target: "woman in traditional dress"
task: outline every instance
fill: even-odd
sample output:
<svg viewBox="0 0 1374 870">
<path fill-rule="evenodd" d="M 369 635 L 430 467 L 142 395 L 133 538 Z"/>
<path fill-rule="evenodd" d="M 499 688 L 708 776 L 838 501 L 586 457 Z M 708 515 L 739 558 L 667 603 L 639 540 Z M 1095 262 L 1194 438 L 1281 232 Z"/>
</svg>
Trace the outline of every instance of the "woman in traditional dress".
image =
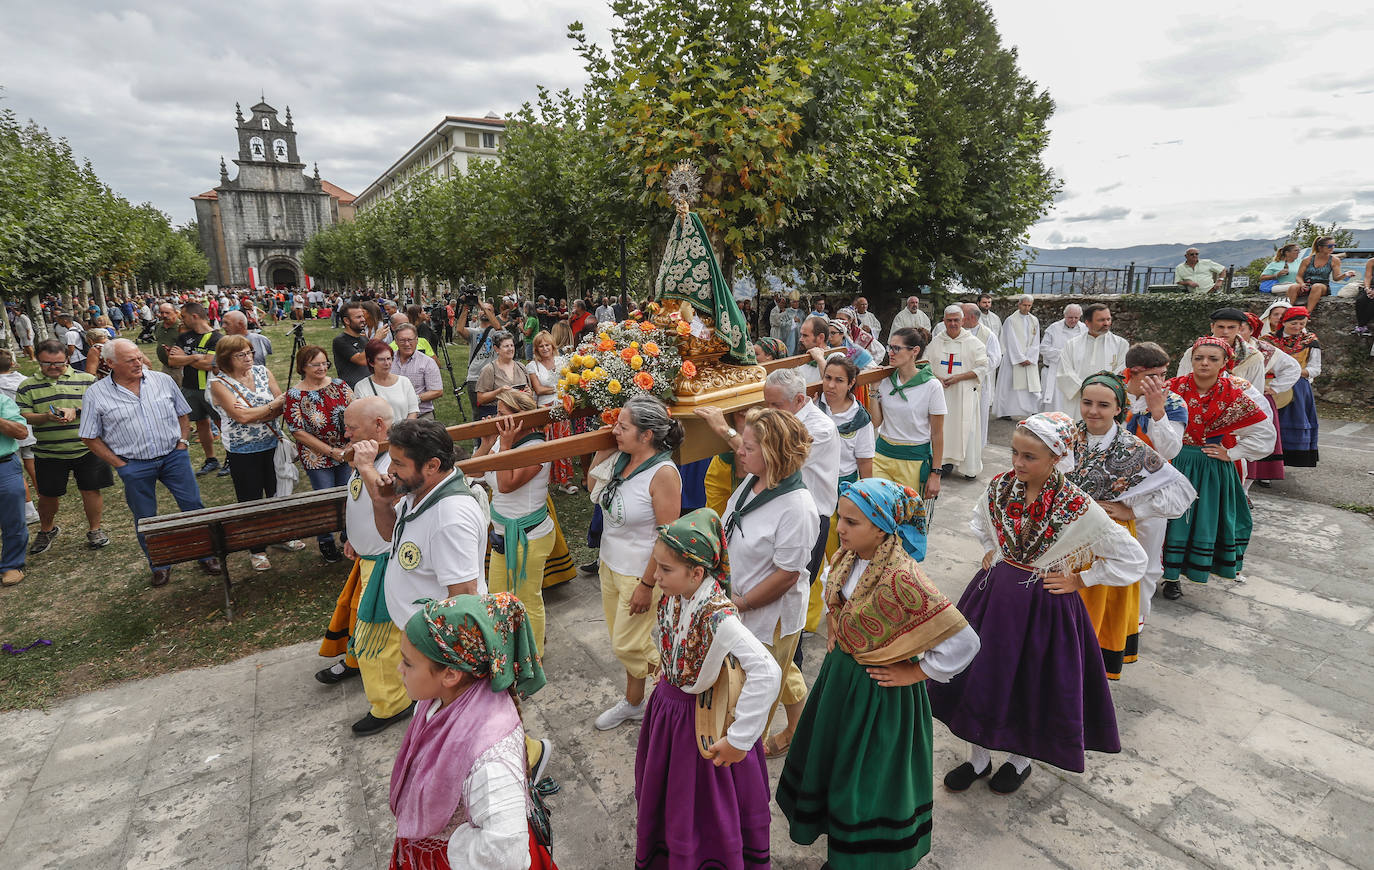
<svg viewBox="0 0 1374 870">
<path fill-rule="evenodd" d="M 873 467 L 874 475 L 911 487 L 928 500 L 936 499 L 940 491 L 944 442 L 943 423 L 947 411 L 944 390 L 927 361 L 920 359 L 930 342 L 930 332 L 918 327 L 907 327 L 894 331 L 888 340 L 888 355 L 896 371 L 876 385 L 877 401 L 869 404 L 877 434 Z"/>
<path fill-rule="evenodd" d="M 1198 494 L 1196 504 L 1180 518 L 1169 521 L 1163 549 L 1162 596 L 1173 601 L 1182 595 L 1180 577 L 1204 584 L 1210 575 L 1239 580 L 1252 527 L 1250 511 L 1236 463 L 1268 456 L 1274 444 L 1274 426 L 1259 401 L 1248 393 L 1249 385 L 1226 374 L 1226 365 L 1234 358 L 1229 340 L 1206 336 L 1196 340 L 1191 349 L 1193 372 L 1170 380 L 1169 389 L 1183 398 L 1189 411 L 1181 452 L 1172 460 L 1175 467 L 1186 476 Z"/>
<path fill-rule="evenodd" d="M 788 355 L 786 347 L 781 340 L 766 335 L 756 340 L 754 347 L 756 358 L 760 363 L 782 358 Z"/>
<path fill-rule="evenodd" d="M 1285 299 L 1279 299 L 1271 303 L 1260 316 L 1263 326 L 1260 336 L 1266 338 L 1272 342 L 1272 336 L 1282 333 L 1281 320 L 1283 313 L 1294 305 Z"/>
<path fill-rule="evenodd" d="M 988 784 L 995 793 L 1012 794 L 1028 779 L 1032 758 L 1075 773 L 1084 771 L 1085 751 L 1120 752 L 1114 707 L 1097 638 L 1079 590 L 1092 585 L 1127 585 L 1141 579 L 1148 560 L 1139 544 L 1081 489 L 1066 478 L 1073 465 L 1074 421 L 1060 411 L 1033 415 L 1016 426 L 1011 443 L 1013 469 L 995 476 L 974 511 L 971 527 L 986 551 L 982 564 L 957 605 L 983 642 L 981 651 L 968 669 L 945 684 L 928 687 L 933 714 L 971 745 L 970 760 L 947 773 L 943 780 L 949 791 L 962 791 L 992 771 L 990 749 L 1012 753 Z"/>
<path fill-rule="evenodd" d="M 925 550 L 925 513 L 915 490 L 875 477 L 841 485 L 838 513 L 841 547 L 825 588 L 830 647 L 812 690 L 779 781 L 777 799 L 794 842 L 808 844 L 827 834 L 827 867 L 904 870 L 914 866 L 929 852 L 933 779 L 931 712 L 924 681 L 946 682 L 969 665 L 979 650 L 979 638 L 959 611 L 922 573 L 913 556 Z"/>
<path fill-rule="evenodd" d="M 679 518 L 681 506 L 681 478 L 671 452 L 682 443 L 683 429 L 660 400 L 648 395 L 638 395 L 627 401 L 612 428 L 617 448 L 597 453 L 591 468 L 614 459 L 609 478 L 596 494 L 604 521 L 599 550 L 599 571 L 604 616 L 614 653 L 626 670 L 625 696 L 595 719 L 598 730 L 609 730 L 628 720 L 641 720 L 645 710 L 645 679 L 659 667 L 658 653 L 651 636 L 658 591 L 653 579 L 656 568 L 652 555 L 656 528 Z"/>
<path fill-rule="evenodd" d="M 734 563 L 731 579 L 732 599 L 745 626 L 770 650 L 784 675 L 780 696 L 788 720 L 784 730 L 767 738 L 764 751 L 770 757 L 786 753 L 807 696 L 800 670 L 791 661 L 803 630 L 810 578 L 807 567 L 819 534 L 820 522 L 815 503 L 803 481 L 801 469 L 810 454 L 811 435 L 795 415 L 772 408 L 755 408 L 747 413 L 736 455 L 736 464 L 747 476 L 727 502 L 724 528 Z M 774 705 L 770 703 L 770 725 Z"/>
<path fill-rule="evenodd" d="M 1104 371 L 1085 378 L 1080 395 L 1081 420 L 1077 424 L 1074 445 L 1074 468 L 1066 477 L 1094 499 L 1105 512 L 1141 543 L 1152 537 L 1142 531 L 1148 521 L 1162 529 L 1167 520 L 1181 516 L 1196 498 L 1196 491 L 1182 474 L 1146 444 L 1123 428 L 1128 403 L 1125 383 L 1119 375 Z M 1134 582 L 1124 586 L 1095 585 L 1079 590 L 1098 636 L 1108 680 L 1120 679 L 1123 664 L 1138 660 L 1141 583 Z"/>
<path fill-rule="evenodd" d="M 1281 318 L 1282 334 L 1271 337 L 1272 343 L 1280 350 L 1292 357 L 1300 366 L 1300 377 L 1292 388 L 1291 400 L 1278 409 L 1278 422 L 1284 447 L 1283 461 L 1286 467 L 1315 467 L 1318 462 L 1318 421 L 1311 381 L 1321 373 L 1321 349 L 1316 335 L 1308 330 L 1309 310 L 1302 306 L 1294 306 L 1285 311 Z"/>
<path fill-rule="evenodd" d="M 658 605 L 656 630 L 662 668 L 641 727 L 635 765 L 635 793 L 638 805 L 635 868 L 716 868 L 736 870 L 769 866 L 770 806 L 768 773 L 760 740 L 781 681 L 778 664 L 744 624 L 728 596 L 730 569 L 720 518 L 711 509 L 698 509 L 659 529 L 654 554 L 657 584 L 663 593 Z M 699 747 L 696 709 L 699 696 L 715 687 L 727 654 L 738 660 L 745 677 L 728 730 L 703 753 Z"/>
<path fill-rule="evenodd" d="M 1278 411 L 1276 396 L 1288 393 L 1301 377 L 1301 367 L 1293 358 L 1270 342 L 1259 337 L 1263 328 L 1262 320 L 1252 313 L 1246 313 L 1246 322 L 1242 324 L 1240 332 L 1241 340 L 1255 344 L 1265 361 L 1265 382 L 1260 387 L 1269 406 L 1271 420 L 1278 421 Z M 1244 484 L 1247 488 L 1253 481 L 1262 487 L 1270 487 L 1270 481 L 1284 479 L 1283 445 L 1281 434 L 1276 422 L 1274 447 L 1271 453 L 1263 459 L 1246 463 L 1246 476 Z"/>
<path fill-rule="evenodd" d="M 407 622 L 401 638 L 401 674 L 408 695 L 419 701 L 393 764 L 389 802 L 397 827 L 390 863 L 391 870 L 442 870 L 479 867 L 488 870 L 549 870 L 555 866 L 529 824 L 524 734 L 515 693 L 530 696 L 546 683 L 522 604 L 513 595 L 504 594 L 461 595 L 441 601 L 428 600 Z"/>
</svg>

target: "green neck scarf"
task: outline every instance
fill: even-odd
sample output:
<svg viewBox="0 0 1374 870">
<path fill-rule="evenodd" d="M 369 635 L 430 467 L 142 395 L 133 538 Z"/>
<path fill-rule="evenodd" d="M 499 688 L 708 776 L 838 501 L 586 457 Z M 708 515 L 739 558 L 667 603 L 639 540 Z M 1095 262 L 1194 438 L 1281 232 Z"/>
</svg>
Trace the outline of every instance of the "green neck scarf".
<svg viewBox="0 0 1374 870">
<path fill-rule="evenodd" d="M 615 495 L 623 484 L 630 479 L 665 462 L 671 461 L 671 451 L 662 451 L 653 455 L 643 462 L 632 472 L 628 475 L 623 474 L 631 459 L 630 455 L 622 452 L 616 461 L 611 478 L 605 485 L 601 494 L 599 503 L 603 510 L 609 510 Z"/>
<path fill-rule="evenodd" d="M 764 490 L 752 498 L 754 485 L 760 480 L 757 476 L 751 475 L 746 478 L 740 490 L 741 494 L 733 511 L 728 514 L 724 528 L 724 536 L 727 540 L 732 532 L 738 527 L 743 534 L 741 523 L 743 517 L 780 496 L 805 488 L 800 469 L 770 488 Z"/>
<path fill-rule="evenodd" d="M 398 519 L 392 537 L 391 557 L 394 558 L 401 543 L 406 525 L 418 517 L 445 498 L 452 495 L 463 495 L 475 498 L 462 471 L 455 467 L 450 477 L 432 490 L 408 513 L 403 513 Z"/>
<path fill-rule="evenodd" d="M 894 395 L 900 400 L 905 401 L 905 391 L 922 385 L 933 378 L 933 372 L 928 364 L 922 364 L 917 367 L 917 373 L 904 383 L 898 383 L 898 375 L 895 368 L 888 380 Z"/>
<path fill-rule="evenodd" d="M 857 408 L 850 420 L 842 424 L 836 424 L 840 436 L 848 436 L 860 430 L 865 426 L 871 423 L 871 416 L 865 407 L 855 399 Z M 817 398 L 817 406 L 830 417 L 831 413 L 823 395 Z"/>
</svg>

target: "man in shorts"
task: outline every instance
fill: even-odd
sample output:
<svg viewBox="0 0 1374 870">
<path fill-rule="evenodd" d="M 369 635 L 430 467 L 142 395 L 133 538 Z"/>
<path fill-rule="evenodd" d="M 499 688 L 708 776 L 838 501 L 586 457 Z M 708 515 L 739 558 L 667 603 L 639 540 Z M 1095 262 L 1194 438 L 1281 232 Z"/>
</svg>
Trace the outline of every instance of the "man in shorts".
<svg viewBox="0 0 1374 870">
<path fill-rule="evenodd" d="M 182 368 L 181 390 L 190 408 L 189 420 L 196 426 L 198 439 L 203 449 L 206 459 L 196 475 L 202 475 L 219 470 L 219 463 L 215 455 L 214 442 L 211 420 L 218 420 L 205 395 L 206 382 L 214 361 L 214 347 L 222 336 L 220 332 L 211 329 L 206 309 L 199 302 L 191 302 L 182 307 L 181 317 L 185 330 L 178 335 L 176 345 L 167 350 L 167 361 L 170 366 Z"/>
<path fill-rule="evenodd" d="M 80 492 L 88 524 L 87 546 L 94 550 L 106 546 L 110 540 L 101 527 L 103 507 L 102 489 L 113 485 L 113 475 L 109 466 L 91 453 L 79 437 L 79 416 L 86 391 L 95 380 L 94 376 L 74 370 L 68 363 L 67 350 L 60 340 L 47 339 L 36 345 L 40 373 L 23 381 L 16 390 L 15 401 L 36 439 L 33 449 L 40 529 L 31 539 L 29 555 L 37 555 L 47 550 L 61 530 L 55 523 L 60 498 L 66 494 L 68 480 L 73 477 Z"/>
</svg>

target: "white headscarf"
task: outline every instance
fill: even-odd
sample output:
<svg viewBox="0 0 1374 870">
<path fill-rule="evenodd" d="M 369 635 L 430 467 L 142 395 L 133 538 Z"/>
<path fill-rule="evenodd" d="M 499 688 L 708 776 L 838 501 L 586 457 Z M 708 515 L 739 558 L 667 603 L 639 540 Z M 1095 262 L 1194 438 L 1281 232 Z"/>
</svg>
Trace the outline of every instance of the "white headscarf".
<svg viewBox="0 0 1374 870">
<path fill-rule="evenodd" d="M 1066 474 L 1075 468 L 1073 445 L 1075 435 L 1075 422 L 1067 415 L 1058 411 L 1050 411 L 1036 414 L 1019 423 L 1018 428 L 1025 428 L 1045 444 L 1057 458 L 1055 469 Z"/>
</svg>

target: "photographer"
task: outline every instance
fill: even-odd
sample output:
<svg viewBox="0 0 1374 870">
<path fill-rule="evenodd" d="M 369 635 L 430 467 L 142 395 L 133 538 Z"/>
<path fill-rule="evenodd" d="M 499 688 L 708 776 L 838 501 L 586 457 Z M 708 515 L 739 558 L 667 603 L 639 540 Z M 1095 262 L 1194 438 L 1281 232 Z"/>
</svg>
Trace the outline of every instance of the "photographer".
<svg viewBox="0 0 1374 870">
<path fill-rule="evenodd" d="M 366 325 L 366 313 L 362 304 L 356 301 L 347 301 L 341 307 L 341 321 L 343 325 L 343 331 L 333 339 L 332 352 L 338 376 L 352 388 L 370 373 L 367 363 L 365 351 L 367 340 L 364 336 Z"/>
<path fill-rule="evenodd" d="M 482 413 L 477 401 L 476 382 L 482 371 L 495 358 L 496 350 L 493 339 L 496 332 L 504 331 L 507 327 L 490 303 L 474 298 L 464 298 L 455 329 L 457 336 L 469 342 L 469 358 L 465 386 L 471 404 L 478 420 L 492 413 Z M 475 303 L 479 313 L 477 321 L 469 326 L 470 302 Z"/>
</svg>

